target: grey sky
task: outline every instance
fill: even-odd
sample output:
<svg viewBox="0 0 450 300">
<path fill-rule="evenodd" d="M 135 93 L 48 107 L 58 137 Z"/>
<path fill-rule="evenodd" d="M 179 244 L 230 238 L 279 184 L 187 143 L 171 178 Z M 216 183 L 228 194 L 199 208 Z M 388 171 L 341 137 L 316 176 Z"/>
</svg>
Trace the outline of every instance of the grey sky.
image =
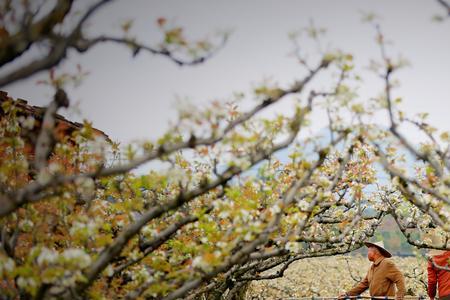
<svg viewBox="0 0 450 300">
<path fill-rule="evenodd" d="M 312 18 L 315 24 L 328 30 L 326 38 L 333 46 L 351 52 L 360 66 L 367 66 L 369 58 L 379 58 L 379 51 L 374 41 L 374 29 L 361 22 L 361 11 L 372 11 L 382 17 L 381 23 L 385 35 L 394 42 L 390 52 L 396 57 L 399 52 L 413 64 L 396 75 L 403 85 L 395 91 L 395 96 L 404 97 L 404 109 L 410 113 L 428 111 L 433 124 L 442 129 L 450 129 L 448 122 L 450 107 L 450 19 L 442 23 L 431 22 L 432 15 L 444 12 L 435 1 L 416 0 L 340 1 L 198 1 L 169 0 L 165 1 L 115 1 L 91 20 L 91 32 L 117 31 L 122 21 L 131 18 L 136 19 L 132 30 L 142 41 L 157 41 L 159 36 L 154 22 L 159 17 L 166 17 L 185 27 L 186 35 L 192 38 L 200 38 L 219 29 L 233 29 L 233 33 L 225 47 L 214 58 L 199 66 L 181 68 L 163 57 L 142 53 L 132 59 L 129 49 L 119 46 L 98 46 L 82 56 L 73 53 L 62 67 L 72 71 L 78 62 L 91 73 L 79 88 L 69 91 L 73 102 L 79 101 L 81 116 L 69 112 L 69 116 L 74 119 L 86 118 L 94 122 L 94 126 L 106 132 L 115 140 L 123 142 L 144 138 L 156 138 L 167 128 L 168 120 L 175 117 L 174 106 L 175 96 L 186 97 L 197 104 L 214 99 L 226 99 L 235 91 L 249 91 L 253 85 L 268 76 L 284 86 L 301 77 L 303 69 L 287 54 L 293 49 L 287 37 L 289 32 L 306 26 Z M 42 74 L 5 88 L 12 96 L 26 99 L 36 105 L 45 105 L 50 99 L 51 91 L 48 87 L 36 86 L 35 81 L 47 75 Z M 360 96 L 363 100 L 375 95 L 382 89 L 381 80 L 368 76 L 360 92 Z"/>
</svg>

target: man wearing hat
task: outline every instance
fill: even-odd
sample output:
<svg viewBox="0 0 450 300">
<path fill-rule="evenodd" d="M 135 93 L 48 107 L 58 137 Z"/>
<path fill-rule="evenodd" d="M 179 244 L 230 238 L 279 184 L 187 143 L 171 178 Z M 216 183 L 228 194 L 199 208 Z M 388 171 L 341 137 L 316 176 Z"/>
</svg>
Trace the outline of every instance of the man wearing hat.
<svg viewBox="0 0 450 300">
<path fill-rule="evenodd" d="M 365 278 L 349 291 L 342 295 L 340 295 L 340 298 L 344 298 L 347 296 L 355 296 L 359 295 L 369 288 L 370 297 L 383 296 L 395 297 L 398 300 L 403 298 L 405 294 L 405 281 L 403 275 L 393 262 L 389 259 L 392 255 L 385 249 L 382 241 L 379 242 L 365 242 L 365 244 L 368 248 L 368 254 L 367 254 L 369 261 L 373 262 Z M 397 289 L 396 292 L 395 285 Z"/>
</svg>

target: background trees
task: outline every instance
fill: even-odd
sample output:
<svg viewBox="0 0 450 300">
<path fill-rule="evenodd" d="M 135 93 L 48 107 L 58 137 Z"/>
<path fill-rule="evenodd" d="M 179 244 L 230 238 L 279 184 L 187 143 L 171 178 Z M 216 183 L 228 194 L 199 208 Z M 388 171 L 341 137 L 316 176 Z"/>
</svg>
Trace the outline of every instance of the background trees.
<svg viewBox="0 0 450 300">
<path fill-rule="evenodd" d="M 201 108 L 180 108 L 178 121 L 158 140 L 122 147 L 110 142 L 87 123 L 59 140 L 55 134 L 58 108 L 69 105 L 70 96 L 65 93 L 64 84 L 84 74 L 56 76 L 51 72 L 47 83 L 55 87 L 55 96 L 42 115 L 26 116 L 18 102 L 7 97 L 2 101 L 0 201 L 2 260 L 0 271 L 5 298 L 137 298 L 141 297 L 171 299 L 204 295 L 211 298 L 232 298 L 252 280 L 282 276 L 291 263 L 304 258 L 347 253 L 362 246 L 364 241 L 372 236 L 385 215 L 392 215 L 410 243 L 420 247 L 429 247 L 430 241 L 418 237 L 432 230 L 441 237 L 441 243 L 433 247 L 448 248 L 449 215 L 448 184 L 448 133 L 435 130 L 422 119 L 409 118 L 398 109 L 392 77 L 405 65 L 404 60 L 390 58 L 383 33 L 369 14 L 367 18 L 376 28 L 376 40 L 381 51 L 380 59 L 372 63 L 373 71 L 381 77 L 385 86 L 382 94 L 369 101 L 361 101 L 354 92 L 361 79 L 355 71 L 352 54 L 337 49 L 316 53 L 308 58 L 303 52 L 295 51 L 295 58 L 304 67 L 304 75 L 293 79 L 289 86 L 267 83 L 255 87 L 252 95 L 236 94 L 232 102 L 215 101 Z M 164 33 L 164 41 L 156 47 L 146 46 L 128 36 L 128 27 L 124 25 L 124 37 L 86 37 L 83 32 L 84 23 L 108 1 L 100 1 L 66 23 L 73 10 L 73 1 L 58 1 L 51 10 L 25 3 L 20 9 L 7 1 L 3 9 L 2 66 L 17 62 L 33 45 L 41 43 L 48 53 L 32 62 L 20 65 L 0 79 L 1 86 L 55 66 L 64 58 L 68 50 L 85 51 L 98 43 L 111 42 L 129 45 L 135 54 L 143 50 L 167 57 L 180 65 L 202 63 L 219 48 L 208 41 L 190 42 L 183 38 L 183 29 L 169 27 L 164 17 L 156 21 Z M 427 135 L 430 140 L 419 147 L 401 135 L 400 127 L 408 122 Z M 325 131 L 312 135 L 306 129 L 315 121 L 310 114 L 315 111 L 326 113 L 328 120 Z M 294 42 L 306 35 L 319 44 L 322 30 L 310 25 L 301 33 L 290 36 Z M 288 100 L 292 102 L 292 110 L 284 114 L 263 115 L 277 104 Z M 137 166 L 154 161 L 163 163 L 146 174 L 140 175 L 132 172 Z M 250 97 L 255 99 L 253 107 L 241 107 L 241 100 Z M 325 89 L 319 80 L 327 76 L 333 78 L 333 84 Z M 388 123 L 375 122 L 373 115 L 388 114 Z M 270 276 L 260 274 L 277 266 L 282 266 Z M 28 134 L 34 130 L 40 132 L 33 138 Z M 389 180 L 381 180 L 380 173 L 389 176 Z M 31 143 L 33 151 L 26 150 Z"/>
</svg>

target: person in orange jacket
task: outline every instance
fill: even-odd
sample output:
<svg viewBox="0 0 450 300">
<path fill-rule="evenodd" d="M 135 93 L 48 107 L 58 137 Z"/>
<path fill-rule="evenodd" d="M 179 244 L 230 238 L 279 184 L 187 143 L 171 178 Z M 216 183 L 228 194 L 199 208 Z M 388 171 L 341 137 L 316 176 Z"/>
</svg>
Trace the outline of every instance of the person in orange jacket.
<svg viewBox="0 0 450 300">
<path fill-rule="evenodd" d="M 436 295 L 436 290 L 438 290 L 439 300 L 450 300 L 450 251 L 436 250 L 430 250 L 428 254 L 430 257 L 428 264 L 427 270 L 428 276 L 428 295 L 431 300 L 435 300 L 434 299 Z"/>
</svg>

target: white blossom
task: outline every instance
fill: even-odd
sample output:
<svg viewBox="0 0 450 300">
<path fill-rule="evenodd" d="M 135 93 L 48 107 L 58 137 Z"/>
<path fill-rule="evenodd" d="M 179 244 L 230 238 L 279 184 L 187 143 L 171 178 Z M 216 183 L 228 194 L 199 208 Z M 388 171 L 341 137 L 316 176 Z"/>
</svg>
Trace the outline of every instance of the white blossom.
<svg viewBox="0 0 450 300">
<path fill-rule="evenodd" d="M 69 233 L 72 235 L 74 235 L 81 231 L 85 231 L 85 232 L 88 236 L 92 236 L 95 233 L 97 226 L 96 222 L 94 220 L 90 220 L 86 223 L 75 221 L 70 229 Z"/>
<path fill-rule="evenodd" d="M 37 264 L 41 266 L 45 264 L 52 264 L 57 262 L 59 255 L 60 254 L 56 251 L 45 247 L 43 248 L 42 248 L 40 253 L 38 257 L 37 258 Z"/>
<path fill-rule="evenodd" d="M 294 242 L 287 242 L 285 246 L 285 249 L 291 252 L 295 253 L 299 253 L 301 250 L 300 243 Z"/>
<path fill-rule="evenodd" d="M 10 258 L 4 258 L 0 256 L 0 278 L 4 272 L 12 272 L 15 266 L 15 261 Z"/>
<path fill-rule="evenodd" d="M 37 285 L 36 281 L 32 278 L 25 278 L 21 276 L 17 279 L 17 284 L 20 288 L 25 289 L 31 289 L 29 288 L 34 287 Z"/>
<path fill-rule="evenodd" d="M 280 213 L 281 211 L 281 209 L 279 205 L 277 204 L 273 206 L 270 209 L 271 213 L 275 215 L 276 214 Z"/>
<path fill-rule="evenodd" d="M 105 272 L 106 275 L 110 277 L 111 276 L 114 274 L 114 270 L 111 264 L 109 264 L 106 268 L 104 272 Z"/>
<path fill-rule="evenodd" d="M 91 257 L 81 249 L 72 248 L 70 249 L 66 249 L 62 254 L 62 255 L 66 260 L 73 261 L 77 262 L 80 268 L 84 268 L 88 267 L 91 263 Z"/>
<path fill-rule="evenodd" d="M 31 129 L 34 127 L 35 121 L 34 117 L 30 116 L 29 116 L 26 118 L 22 116 L 21 116 L 19 120 L 21 124 L 22 127 L 30 130 Z"/>
<path fill-rule="evenodd" d="M 220 219 L 224 219 L 229 217 L 230 216 L 230 212 L 228 211 L 221 211 L 218 216 Z"/>
<path fill-rule="evenodd" d="M 90 178 L 84 178 L 80 177 L 75 180 L 75 183 L 77 187 L 77 192 L 88 197 L 89 196 L 93 195 L 95 192 L 95 182 Z"/>
<path fill-rule="evenodd" d="M 48 167 L 50 173 L 54 173 L 53 174 L 61 171 L 62 169 L 62 168 L 61 164 L 60 164 L 56 162 L 51 162 Z"/>
<path fill-rule="evenodd" d="M 304 200 L 300 200 L 299 202 L 298 200 L 297 207 L 298 207 L 303 211 L 307 211 L 308 207 L 309 207 L 309 203 L 308 202 Z"/>
<path fill-rule="evenodd" d="M 227 245 L 227 243 L 220 241 L 217 243 L 217 246 L 220 248 L 225 248 Z"/>
<path fill-rule="evenodd" d="M 247 241 L 251 241 L 252 239 L 252 233 L 251 232 L 247 232 L 245 236 L 244 235 L 244 240 Z"/>
<path fill-rule="evenodd" d="M 196 267 L 200 268 L 203 263 L 203 260 L 201 256 L 199 256 L 195 257 L 192 261 L 192 265 L 195 267 Z"/>
<path fill-rule="evenodd" d="M 19 228 L 24 231 L 26 232 L 30 231 L 30 230 L 34 225 L 34 224 L 31 220 L 25 219 L 26 220 L 21 220 L 19 223 Z"/>
</svg>

